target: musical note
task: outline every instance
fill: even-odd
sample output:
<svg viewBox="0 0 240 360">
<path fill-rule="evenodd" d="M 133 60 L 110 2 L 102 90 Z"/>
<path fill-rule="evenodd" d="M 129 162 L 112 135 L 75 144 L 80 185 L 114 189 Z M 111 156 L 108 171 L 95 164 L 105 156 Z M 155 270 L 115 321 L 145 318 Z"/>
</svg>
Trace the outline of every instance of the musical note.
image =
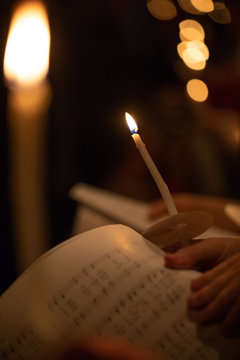
<svg viewBox="0 0 240 360">
<path fill-rule="evenodd" d="M 16 359 L 20 359 L 24 360 L 30 357 L 38 360 L 38 355 L 42 346 L 42 342 L 39 337 L 39 335 L 34 332 L 31 328 L 25 328 L 19 332 L 16 337 L 12 338 L 7 344 L 3 339 L 0 344 L 0 355 L 1 359 L 9 360 Z"/>
</svg>

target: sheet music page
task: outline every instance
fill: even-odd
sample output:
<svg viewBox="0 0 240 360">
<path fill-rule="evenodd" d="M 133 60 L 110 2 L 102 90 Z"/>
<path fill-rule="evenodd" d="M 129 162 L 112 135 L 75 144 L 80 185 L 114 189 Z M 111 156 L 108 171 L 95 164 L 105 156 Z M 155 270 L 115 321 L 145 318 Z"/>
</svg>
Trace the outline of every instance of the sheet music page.
<svg viewBox="0 0 240 360">
<path fill-rule="evenodd" d="M 199 335 L 195 324 L 187 317 L 186 300 L 189 293 L 189 281 L 198 273 L 187 271 L 177 271 L 165 268 L 161 251 L 133 230 L 123 225 L 111 225 L 90 231 L 66 241 L 37 260 L 0 298 L 0 357 L 11 360 L 54 359 L 54 351 L 58 344 L 77 334 L 81 336 L 93 334 L 115 334 L 134 342 L 140 342 L 157 351 L 164 351 L 174 360 L 184 359 L 205 360 L 226 359 L 223 350 L 227 351 L 228 357 L 232 350 L 232 360 L 239 359 L 239 347 L 237 342 L 225 342 L 213 332 L 206 331 Z M 199 339 L 204 336 L 204 343 Z M 211 346 L 206 344 L 211 341 Z"/>
</svg>

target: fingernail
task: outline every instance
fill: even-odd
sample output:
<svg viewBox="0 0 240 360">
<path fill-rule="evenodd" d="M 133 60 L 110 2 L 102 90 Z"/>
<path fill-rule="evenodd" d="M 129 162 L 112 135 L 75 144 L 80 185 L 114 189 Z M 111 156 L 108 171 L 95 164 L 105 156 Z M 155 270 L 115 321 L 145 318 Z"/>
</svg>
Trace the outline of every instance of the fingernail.
<svg viewBox="0 0 240 360">
<path fill-rule="evenodd" d="M 184 268 L 189 266 L 189 262 L 188 258 L 185 257 L 184 254 L 180 253 L 182 252 L 180 251 L 173 254 L 166 254 L 165 257 L 166 264 L 172 266 L 177 266 L 182 267 Z"/>
</svg>

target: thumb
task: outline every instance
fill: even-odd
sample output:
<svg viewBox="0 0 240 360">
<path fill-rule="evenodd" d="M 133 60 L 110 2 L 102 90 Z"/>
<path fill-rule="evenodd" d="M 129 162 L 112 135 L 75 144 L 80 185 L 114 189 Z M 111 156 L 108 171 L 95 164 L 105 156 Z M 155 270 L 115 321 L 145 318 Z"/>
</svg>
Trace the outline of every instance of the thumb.
<svg viewBox="0 0 240 360">
<path fill-rule="evenodd" d="M 211 263 L 215 262 L 219 254 L 216 250 L 216 246 L 215 241 L 211 241 L 212 239 L 205 239 L 201 241 L 198 241 L 194 244 L 181 249 L 174 253 L 167 253 L 165 256 L 165 265 L 171 268 L 182 269 L 186 269 L 191 268 L 196 265 L 204 267 L 211 265 Z"/>
</svg>

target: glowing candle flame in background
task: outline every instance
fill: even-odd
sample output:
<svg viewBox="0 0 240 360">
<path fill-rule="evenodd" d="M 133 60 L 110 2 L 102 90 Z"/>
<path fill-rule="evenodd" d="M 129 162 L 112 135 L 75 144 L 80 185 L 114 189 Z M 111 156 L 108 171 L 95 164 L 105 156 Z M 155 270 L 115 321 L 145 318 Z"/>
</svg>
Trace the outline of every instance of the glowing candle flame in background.
<svg viewBox="0 0 240 360">
<path fill-rule="evenodd" d="M 178 3 L 181 8 L 185 11 L 189 13 L 194 15 L 198 15 L 201 14 L 201 11 L 200 11 L 194 6 L 193 5 L 191 1 L 192 0 L 177 0 Z"/>
<path fill-rule="evenodd" d="M 208 13 L 214 10 L 214 5 L 212 0 L 191 0 L 191 4 L 195 7 L 194 8 L 201 12 L 206 13 Z"/>
<path fill-rule="evenodd" d="M 171 0 L 147 0 L 147 6 L 148 10 L 151 14 L 151 15 L 160 20 L 169 20 L 174 18 L 177 14 L 177 10 L 175 5 L 173 1 Z"/>
<path fill-rule="evenodd" d="M 209 51 L 207 46 L 204 42 L 205 36 L 205 32 L 201 24 L 192 19 L 187 19 L 179 23 L 180 33 L 179 31 L 179 36 L 182 42 L 176 47 L 179 55 L 187 67 L 195 71 L 202 71 L 206 66 L 206 62 L 209 57 Z M 178 5 L 187 13 L 195 15 L 201 15 L 206 14 L 217 23 L 226 24 L 231 22 L 231 14 L 224 1 L 220 0 L 177 0 Z M 172 0 L 147 0 L 147 7 L 152 16 L 160 20 L 168 20 L 174 18 L 177 14 L 177 8 Z M 204 87 L 200 86 L 199 91 L 203 90 L 203 93 L 198 97 L 203 98 L 209 94 Z M 192 84 L 196 83 L 194 78 L 193 83 L 188 84 L 187 88 L 188 90 L 188 94 L 190 94 L 189 88 L 190 89 Z M 193 99 L 197 99 L 194 95 Z"/>
<path fill-rule="evenodd" d="M 16 10 L 12 19 L 7 42 L 4 61 L 4 73 L 10 87 L 11 86 L 29 86 L 41 82 L 46 76 L 48 72 L 49 64 L 50 38 L 50 33 L 47 14 L 46 10 L 42 3 L 38 2 L 27 2 L 20 5 Z"/>
<path fill-rule="evenodd" d="M 182 41 L 190 41 L 197 40 L 204 41 L 205 36 L 205 32 L 203 28 L 200 23 L 196 21 L 191 19 L 187 19 L 179 23 L 180 34 L 179 35 Z"/>
<path fill-rule="evenodd" d="M 231 23 L 231 14 L 225 3 L 222 1 L 215 1 L 214 4 L 214 11 L 210 12 L 209 15 L 210 18 L 217 23 L 222 24 L 227 24 Z"/>
<path fill-rule="evenodd" d="M 206 62 L 209 58 L 209 52 L 208 48 L 204 42 L 204 35 L 205 37 L 204 31 L 199 23 L 191 21 L 189 24 L 189 19 L 179 24 L 180 30 L 180 39 L 188 38 L 188 40 L 183 41 L 178 44 L 177 49 L 179 55 L 187 66 L 195 70 L 201 70 L 206 66 Z"/>
<path fill-rule="evenodd" d="M 208 95 L 208 90 L 207 85 L 201 80 L 197 79 L 193 79 L 189 81 L 188 82 L 186 86 L 186 87 L 188 95 L 194 100 L 198 102 L 203 102 L 207 99 Z"/>
<path fill-rule="evenodd" d="M 179 23 L 179 30 L 180 28 L 179 36 L 182 41 L 177 45 L 177 51 L 186 66 L 193 70 L 198 71 L 202 70 L 206 67 L 206 63 L 209 58 L 209 51 L 207 46 L 204 42 L 205 34 L 204 30 L 201 24 L 194 20 L 188 19 Z M 200 102 L 205 101 L 208 96 L 208 90 L 206 84 L 202 81 L 195 79 L 191 82 L 189 81 L 187 85 L 187 92 L 190 97 L 194 100 Z M 197 96 L 196 92 L 200 92 Z"/>
</svg>

